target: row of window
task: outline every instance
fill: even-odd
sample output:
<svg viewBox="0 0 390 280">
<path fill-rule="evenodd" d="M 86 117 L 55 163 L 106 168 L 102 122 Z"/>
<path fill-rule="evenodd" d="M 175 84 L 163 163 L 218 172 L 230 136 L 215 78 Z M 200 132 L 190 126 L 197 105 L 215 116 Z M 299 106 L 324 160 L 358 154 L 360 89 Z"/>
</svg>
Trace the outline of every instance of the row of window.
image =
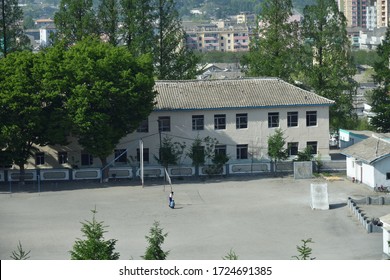
<svg viewBox="0 0 390 280">
<path fill-rule="evenodd" d="M 226 129 L 226 114 L 214 114 L 214 130 L 221 130 Z M 204 120 L 204 115 L 192 115 L 192 130 L 196 131 L 200 130 L 204 130 L 205 121 Z M 236 115 L 236 129 L 244 129 L 248 127 L 248 113 L 241 113 Z M 268 128 L 275 128 L 280 126 L 280 121 L 279 112 L 268 112 Z M 162 116 L 158 118 L 159 131 L 171 131 L 171 120 L 169 116 Z M 299 115 L 297 111 L 287 112 L 287 127 L 297 127 L 298 125 Z M 317 111 L 306 111 L 306 126 L 317 126 Z M 144 120 L 140 125 L 136 132 L 149 132 L 148 120 Z"/>
<path fill-rule="evenodd" d="M 248 144 L 240 144 L 236 146 L 236 159 L 248 159 Z M 116 149 L 114 152 L 115 162 L 120 163 L 128 163 L 127 153 L 126 149 Z M 87 153 L 81 153 L 81 166 L 89 166 L 93 164 L 93 156 Z M 289 156 L 293 156 L 298 154 L 298 150 L 299 142 L 289 142 L 287 144 Z M 45 164 L 45 157 L 43 152 L 39 152 L 35 154 L 35 162 L 36 166 Z M 68 163 L 68 156 L 67 152 L 58 152 L 58 164 L 64 164 Z M 220 154 L 227 155 L 227 145 L 215 145 L 215 154 Z M 317 154 L 317 141 L 310 141 L 305 144 L 311 147 L 311 154 Z M 144 162 L 150 162 L 150 157 L 149 148 L 143 148 L 143 158 Z M 137 149 L 137 161 L 140 162 L 140 151 L 141 150 Z"/>
</svg>

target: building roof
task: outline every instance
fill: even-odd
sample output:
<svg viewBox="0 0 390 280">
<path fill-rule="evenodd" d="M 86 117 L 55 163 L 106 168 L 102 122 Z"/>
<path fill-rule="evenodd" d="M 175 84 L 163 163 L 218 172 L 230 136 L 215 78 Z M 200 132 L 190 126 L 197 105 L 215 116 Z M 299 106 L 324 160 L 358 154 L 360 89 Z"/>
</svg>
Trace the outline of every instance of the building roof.
<svg viewBox="0 0 390 280">
<path fill-rule="evenodd" d="M 371 164 L 384 158 L 390 156 L 390 143 L 389 138 L 380 138 L 381 136 L 375 135 L 372 137 L 370 137 L 357 143 L 342 150 L 341 153 L 347 156 L 353 157 L 357 159 L 366 163 Z"/>
<path fill-rule="evenodd" d="M 193 110 L 222 109 L 253 108 L 287 107 L 296 106 L 319 106 L 323 105 L 330 106 L 335 102 L 320 96 L 312 92 L 305 90 L 276 78 L 254 78 L 252 79 L 210 80 L 167 81 L 157 81 L 155 87 L 158 93 L 156 100 L 156 105 L 155 110 Z"/>
</svg>

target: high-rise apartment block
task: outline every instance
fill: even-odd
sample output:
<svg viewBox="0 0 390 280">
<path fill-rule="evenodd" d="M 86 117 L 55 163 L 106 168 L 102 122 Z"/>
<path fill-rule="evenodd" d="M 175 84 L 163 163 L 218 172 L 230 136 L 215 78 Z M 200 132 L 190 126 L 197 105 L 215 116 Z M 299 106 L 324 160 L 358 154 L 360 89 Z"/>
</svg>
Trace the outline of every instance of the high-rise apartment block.
<svg viewBox="0 0 390 280">
<path fill-rule="evenodd" d="M 339 10 L 344 13 L 347 20 L 347 27 L 360 27 L 366 29 L 373 30 L 374 28 L 387 27 L 389 23 L 389 4 L 390 0 L 338 0 Z"/>
</svg>

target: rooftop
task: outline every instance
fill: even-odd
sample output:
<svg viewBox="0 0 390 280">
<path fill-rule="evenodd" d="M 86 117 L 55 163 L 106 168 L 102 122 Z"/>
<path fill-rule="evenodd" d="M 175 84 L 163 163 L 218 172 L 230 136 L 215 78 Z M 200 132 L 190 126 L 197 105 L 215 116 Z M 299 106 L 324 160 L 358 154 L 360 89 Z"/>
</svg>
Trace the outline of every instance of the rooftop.
<svg viewBox="0 0 390 280">
<path fill-rule="evenodd" d="M 218 109 L 253 108 L 288 107 L 297 106 L 330 106 L 335 102 L 320 96 L 312 92 L 305 90 L 276 78 L 253 78 L 251 79 L 201 80 L 177 81 L 156 81 L 155 89 L 159 93 L 156 98 L 156 110 L 185 110 Z"/>
</svg>

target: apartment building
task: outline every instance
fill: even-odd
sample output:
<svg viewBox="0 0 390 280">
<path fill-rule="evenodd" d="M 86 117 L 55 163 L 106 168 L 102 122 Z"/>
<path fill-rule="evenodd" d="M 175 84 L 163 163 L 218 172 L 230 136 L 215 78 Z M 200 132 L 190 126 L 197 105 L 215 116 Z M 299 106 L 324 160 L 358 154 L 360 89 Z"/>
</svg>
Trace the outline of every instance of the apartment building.
<svg viewBox="0 0 390 280">
<path fill-rule="evenodd" d="M 215 23 L 196 25 L 183 25 L 185 31 L 187 35 L 186 43 L 189 48 L 201 52 L 215 51 L 228 52 L 232 52 L 249 51 L 249 29 L 247 25 L 243 24 L 237 24 L 231 25 L 224 22 L 217 22 Z"/>
</svg>

